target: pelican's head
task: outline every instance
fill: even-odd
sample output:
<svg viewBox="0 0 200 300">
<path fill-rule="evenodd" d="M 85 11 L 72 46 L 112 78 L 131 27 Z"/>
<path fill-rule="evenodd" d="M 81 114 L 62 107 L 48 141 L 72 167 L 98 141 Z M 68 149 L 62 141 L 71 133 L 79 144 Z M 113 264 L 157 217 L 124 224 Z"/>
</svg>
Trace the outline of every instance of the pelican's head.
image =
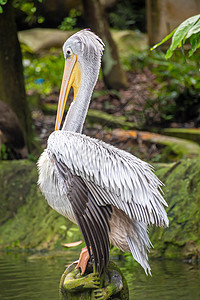
<svg viewBox="0 0 200 300">
<path fill-rule="evenodd" d="M 57 130 L 60 128 L 68 95 L 71 87 L 73 87 L 74 93 L 74 101 L 83 83 L 86 89 L 90 87 L 94 88 L 98 77 L 101 61 L 101 57 L 103 53 L 104 48 L 104 44 L 99 37 L 89 30 L 85 29 L 78 32 L 67 39 L 63 46 L 63 50 L 65 61 L 65 65 L 61 87 L 60 92 L 56 121 L 55 130 Z"/>
</svg>

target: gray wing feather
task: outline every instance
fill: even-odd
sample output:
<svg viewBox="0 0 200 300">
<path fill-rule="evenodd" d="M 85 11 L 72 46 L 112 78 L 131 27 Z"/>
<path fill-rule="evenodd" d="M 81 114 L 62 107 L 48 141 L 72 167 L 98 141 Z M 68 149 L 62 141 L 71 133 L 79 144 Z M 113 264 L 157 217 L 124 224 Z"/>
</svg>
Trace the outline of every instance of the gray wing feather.
<svg viewBox="0 0 200 300">
<path fill-rule="evenodd" d="M 71 185 L 67 192 L 68 196 L 74 212 L 76 220 L 79 226 L 84 238 L 90 257 L 91 255 L 90 246 L 94 257 L 95 268 L 100 274 L 104 273 L 104 272 L 109 260 L 109 251 L 110 247 L 109 232 L 110 231 L 109 224 L 109 220 L 111 216 L 111 210 L 110 206 L 99 206 L 96 202 L 93 196 L 88 189 L 83 180 L 79 177 L 75 175 L 71 175 L 72 179 L 71 181 Z M 56 166 L 60 168 L 60 166 L 56 161 Z M 64 174 L 64 179 L 66 177 Z"/>
<path fill-rule="evenodd" d="M 96 139 L 88 137 L 82 134 L 65 131 L 55 131 L 50 136 L 48 140 L 48 145 L 47 149 L 56 156 L 56 160 L 62 162 L 61 167 L 63 164 L 75 175 L 80 176 L 91 191 L 101 196 L 95 200 L 99 201 L 99 205 L 111 204 L 124 211 L 130 218 L 145 222 L 147 224 L 155 224 L 159 226 L 168 226 L 168 219 L 163 205 L 167 206 L 161 192 L 162 183 L 152 171 L 152 167 L 145 162 L 126 152 Z"/>
</svg>

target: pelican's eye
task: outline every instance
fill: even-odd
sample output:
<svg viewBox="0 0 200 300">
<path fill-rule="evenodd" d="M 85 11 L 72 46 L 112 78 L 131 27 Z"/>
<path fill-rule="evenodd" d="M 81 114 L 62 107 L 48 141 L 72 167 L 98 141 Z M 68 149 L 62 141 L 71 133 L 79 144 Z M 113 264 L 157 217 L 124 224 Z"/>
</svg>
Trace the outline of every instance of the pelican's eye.
<svg viewBox="0 0 200 300">
<path fill-rule="evenodd" d="M 67 48 L 66 51 L 66 59 L 70 57 L 71 56 L 73 52 L 72 52 L 71 48 Z"/>
</svg>

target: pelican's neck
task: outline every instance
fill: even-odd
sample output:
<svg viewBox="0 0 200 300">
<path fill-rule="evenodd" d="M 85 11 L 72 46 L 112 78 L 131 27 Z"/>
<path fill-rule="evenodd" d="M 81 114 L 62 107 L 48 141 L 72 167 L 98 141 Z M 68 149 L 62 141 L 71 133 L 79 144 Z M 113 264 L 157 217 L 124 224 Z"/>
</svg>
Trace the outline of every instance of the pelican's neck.
<svg viewBox="0 0 200 300">
<path fill-rule="evenodd" d="M 64 130 L 81 133 L 82 131 L 85 120 L 89 106 L 93 90 L 97 80 L 100 66 L 96 66 L 96 68 L 83 68 L 82 71 L 82 76 L 81 85 L 78 93 L 77 96 L 72 103 L 69 108 L 65 121 L 63 125 L 62 130 Z"/>
</svg>

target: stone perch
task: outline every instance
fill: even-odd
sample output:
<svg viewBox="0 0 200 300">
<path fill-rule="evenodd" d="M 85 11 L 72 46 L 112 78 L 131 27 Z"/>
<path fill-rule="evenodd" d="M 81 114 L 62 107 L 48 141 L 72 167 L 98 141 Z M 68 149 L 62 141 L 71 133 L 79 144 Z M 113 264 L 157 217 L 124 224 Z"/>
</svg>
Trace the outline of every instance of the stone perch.
<svg viewBox="0 0 200 300">
<path fill-rule="evenodd" d="M 108 299 L 123 300 L 128 300 L 129 298 L 128 286 L 126 281 L 121 271 L 114 262 L 110 262 L 106 270 L 105 274 L 100 278 L 97 273 L 93 273 L 93 268 L 91 263 L 87 265 L 89 265 L 84 275 L 81 275 L 80 269 L 75 269 L 75 265 L 74 263 L 68 266 L 61 278 L 59 290 L 60 299 L 65 300 L 76 300 L 83 299 L 91 300 L 95 299 L 104 300 Z"/>
</svg>

